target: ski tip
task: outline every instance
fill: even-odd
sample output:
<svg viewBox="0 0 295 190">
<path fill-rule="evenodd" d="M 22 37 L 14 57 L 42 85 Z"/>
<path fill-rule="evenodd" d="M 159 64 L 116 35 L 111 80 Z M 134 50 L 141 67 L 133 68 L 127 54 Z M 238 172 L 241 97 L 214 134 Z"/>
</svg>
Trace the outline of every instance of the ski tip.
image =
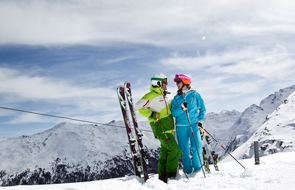
<svg viewBox="0 0 295 190">
<path fill-rule="evenodd" d="M 126 81 L 124 84 L 125 87 L 130 88 L 131 84 L 129 81 Z"/>
<path fill-rule="evenodd" d="M 124 88 L 122 87 L 124 86 L 120 85 L 116 87 L 118 88 L 116 89 L 119 89 Z"/>
</svg>

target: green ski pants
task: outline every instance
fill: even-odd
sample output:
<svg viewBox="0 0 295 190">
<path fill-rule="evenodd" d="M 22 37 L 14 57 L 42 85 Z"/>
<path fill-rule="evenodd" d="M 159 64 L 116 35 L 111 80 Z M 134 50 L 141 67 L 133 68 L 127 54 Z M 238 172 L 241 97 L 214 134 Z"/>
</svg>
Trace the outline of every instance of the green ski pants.
<svg viewBox="0 0 295 190">
<path fill-rule="evenodd" d="M 178 159 L 180 158 L 182 154 L 180 149 L 174 137 L 174 135 L 170 134 L 162 134 L 160 138 L 159 139 L 161 144 L 160 149 L 160 156 L 158 166 L 158 171 L 159 179 L 166 179 L 170 177 L 175 177 L 177 172 L 178 163 Z"/>
</svg>

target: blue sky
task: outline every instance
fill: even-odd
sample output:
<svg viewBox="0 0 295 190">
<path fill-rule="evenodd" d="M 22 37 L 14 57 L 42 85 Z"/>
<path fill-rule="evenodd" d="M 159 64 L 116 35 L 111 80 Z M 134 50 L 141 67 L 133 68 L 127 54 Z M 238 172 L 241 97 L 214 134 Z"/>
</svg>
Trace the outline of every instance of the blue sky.
<svg viewBox="0 0 295 190">
<path fill-rule="evenodd" d="M 218 1 L 192 0 L 181 1 L 173 0 L 152 0 L 145 2 L 133 0 L 118 1 L 112 0 L 66 0 L 62 1 L 50 0 L 28 0 L 24 1 L 12 0 L 1 0 L 0 6 L 0 105 L 2 106 L 105 123 L 122 119 L 116 95 L 116 86 L 131 80 L 135 102 L 148 90 L 151 76 L 158 73 L 165 73 L 170 78 L 169 90 L 175 95 L 176 88 L 172 81 L 174 73 L 187 73 L 194 79 L 192 85 L 204 97 L 208 112 L 219 112 L 223 110 L 243 110 L 252 104 L 259 104 L 261 99 L 281 88 L 294 85 L 295 63 L 295 2 L 289 1 L 263 0 L 259 1 L 223 0 Z M 0 137 L 11 137 L 36 133 L 50 128 L 64 120 L 26 114 L 0 109 Z M 145 120 L 139 116 L 138 120 Z"/>
</svg>

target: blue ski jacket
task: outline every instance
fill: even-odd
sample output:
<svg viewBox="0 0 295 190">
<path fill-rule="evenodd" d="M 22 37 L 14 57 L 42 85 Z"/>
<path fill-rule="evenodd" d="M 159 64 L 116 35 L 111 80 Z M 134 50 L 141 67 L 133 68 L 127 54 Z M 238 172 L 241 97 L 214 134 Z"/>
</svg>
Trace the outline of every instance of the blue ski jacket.
<svg viewBox="0 0 295 190">
<path fill-rule="evenodd" d="M 174 118 L 175 116 L 176 126 L 185 126 L 189 125 L 189 122 L 186 115 L 185 111 L 182 110 L 181 105 L 183 102 L 187 102 L 187 107 L 190 118 L 191 124 L 194 124 L 200 121 L 204 120 L 206 110 L 203 99 L 202 98 L 200 94 L 194 90 L 190 89 L 185 95 L 175 95 L 172 101 L 171 111 Z"/>
</svg>

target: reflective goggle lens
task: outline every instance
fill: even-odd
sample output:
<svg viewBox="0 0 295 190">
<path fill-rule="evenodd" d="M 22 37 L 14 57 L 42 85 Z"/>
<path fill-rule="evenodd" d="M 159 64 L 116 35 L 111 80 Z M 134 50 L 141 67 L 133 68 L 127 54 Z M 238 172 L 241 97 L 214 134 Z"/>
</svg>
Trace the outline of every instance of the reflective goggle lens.
<svg viewBox="0 0 295 190">
<path fill-rule="evenodd" d="M 168 84 L 168 79 L 166 77 L 163 81 L 163 83 Z"/>
</svg>

